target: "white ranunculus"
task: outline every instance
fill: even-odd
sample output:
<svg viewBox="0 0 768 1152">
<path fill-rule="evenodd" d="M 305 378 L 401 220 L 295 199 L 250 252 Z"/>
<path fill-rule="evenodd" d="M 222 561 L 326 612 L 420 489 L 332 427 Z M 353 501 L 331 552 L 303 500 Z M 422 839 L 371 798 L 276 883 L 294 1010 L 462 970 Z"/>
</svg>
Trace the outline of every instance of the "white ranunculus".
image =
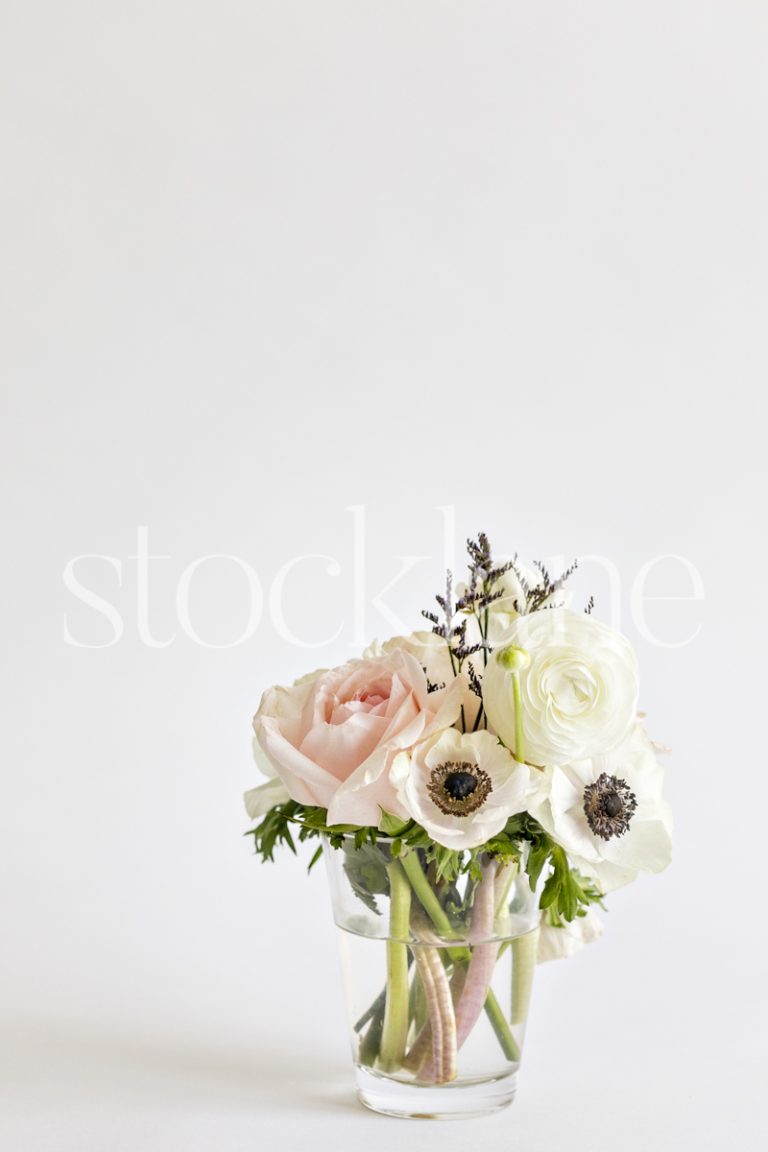
<svg viewBox="0 0 768 1152">
<path fill-rule="evenodd" d="M 528 810 L 567 853 L 574 867 L 595 880 L 604 893 L 632 881 L 640 871 L 655 873 L 663 870 L 670 862 L 672 821 L 670 808 L 663 798 L 663 769 L 656 759 L 652 745 L 641 726 L 637 725 L 626 740 L 610 753 L 560 766 L 549 767 L 539 774 L 538 786 L 529 802 Z"/>
<path fill-rule="evenodd" d="M 554 607 L 517 618 L 490 659 L 483 679 L 483 696 L 487 718 L 504 743 L 516 754 L 513 672 L 507 669 L 500 658 L 507 646 L 525 649 L 531 662 L 519 671 L 524 755 L 527 762 L 541 766 L 565 763 L 611 750 L 623 740 L 635 719 L 638 693 L 638 669 L 634 651 L 624 636 L 586 614 Z"/>
<path fill-rule="evenodd" d="M 542 912 L 538 944 L 537 962 L 541 963 L 562 958 L 569 958 L 586 945 L 601 937 L 604 931 L 603 925 L 593 907 L 589 907 L 583 916 L 578 916 L 569 922 L 564 922 L 562 926 L 555 927 L 548 923 L 548 914 L 546 910 Z"/>
<path fill-rule="evenodd" d="M 485 730 L 467 734 L 451 728 L 417 745 L 408 753 L 402 753 L 396 757 L 390 770 L 390 780 L 396 789 L 401 806 L 438 843 L 456 851 L 478 847 L 504 827 L 510 816 L 525 810 L 531 785 L 530 770 L 515 761 L 511 753 Z"/>
</svg>

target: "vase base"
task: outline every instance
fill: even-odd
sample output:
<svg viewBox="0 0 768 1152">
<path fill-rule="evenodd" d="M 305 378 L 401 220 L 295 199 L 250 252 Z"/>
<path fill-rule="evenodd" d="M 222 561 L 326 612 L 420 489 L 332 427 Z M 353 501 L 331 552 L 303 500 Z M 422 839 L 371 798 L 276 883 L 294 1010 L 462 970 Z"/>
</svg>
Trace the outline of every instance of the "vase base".
<svg viewBox="0 0 768 1152">
<path fill-rule="evenodd" d="M 356 1066 L 357 1094 L 363 1105 L 375 1112 L 395 1117 L 415 1119 L 459 1119 L 476 1117 L 493 1113 L 505 1108 L 514 1101 L 517 1085 L 517 1071 L 491 1078 L 475 1080 L 460 1080 L 448 1084 L 432 1086 L 401 1082 L 374 1072 L 368 1068 Z"/>
</svg>

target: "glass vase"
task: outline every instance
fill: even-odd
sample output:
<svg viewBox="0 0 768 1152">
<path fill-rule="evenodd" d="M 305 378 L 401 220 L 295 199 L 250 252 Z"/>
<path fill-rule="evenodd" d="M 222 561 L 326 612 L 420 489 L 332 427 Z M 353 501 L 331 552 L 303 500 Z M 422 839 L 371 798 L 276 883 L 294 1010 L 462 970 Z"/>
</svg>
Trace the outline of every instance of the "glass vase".
<svg viewBox="0 0 768 1152">
<path fill-rule="evenodd" d="M 519 865 L 481 856 L 473 873 L 450 880 L 438 877 L 435 863 L 427 864 L 422 849 L 406 849 L 396 858 L 387 839 L 356 848 L 353 836 L 345 836 L 339 848 L 324 840 L 324 853 L 340 947 L 358 1097 L 371 1110 L 393 1116 L 440 1119 L 482 1115 L 506 1107 L 515 1097 L 538 942 L 538 897 Z"/>
</svg>

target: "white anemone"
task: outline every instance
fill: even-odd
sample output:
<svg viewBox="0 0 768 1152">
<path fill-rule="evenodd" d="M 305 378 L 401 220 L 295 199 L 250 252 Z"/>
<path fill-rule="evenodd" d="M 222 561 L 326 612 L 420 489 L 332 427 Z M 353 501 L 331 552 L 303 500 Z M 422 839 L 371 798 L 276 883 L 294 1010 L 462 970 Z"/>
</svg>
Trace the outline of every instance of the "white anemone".
<svg viewBox="0 0 768 1152">
<path fill-rule="evenodd" d="M 525 810 L 530 789 L 530 769 L 515 761 L 510 752 L 485 730 L 467 734 L 451 728 L 396 756 L 390 771 L 390 780 L 396 789 L 400 802 L 414 820 L 423 827 L 436 842 L 456 851 L 477 847 L 502 830 L 510 816 Z"/>
<path fill-rule="evenodd" d="M 529 811 L 565 850 L 574 866 L 595 879 L 604 893 L 632 881 L 640 871 L 659 872 L 670 863 L 672 821 L 670 808 L 662 797 L 663 769 L 656 759 L 652 745 L 641 726 L 637 725 L 625 742 L 611 753 L 547 769 L 540 774 L 539 784 L 529 804 Z"/>
</svg>

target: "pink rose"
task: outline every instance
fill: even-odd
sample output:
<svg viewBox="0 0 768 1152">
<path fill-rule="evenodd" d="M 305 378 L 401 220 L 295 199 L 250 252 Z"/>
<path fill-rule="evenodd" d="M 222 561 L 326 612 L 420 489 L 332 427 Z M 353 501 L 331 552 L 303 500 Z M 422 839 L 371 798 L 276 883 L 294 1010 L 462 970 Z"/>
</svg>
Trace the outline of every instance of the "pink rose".
<svg viewBox="0 0 768 1152">
<path fill-rule="evenodd" d="M 467 684 L 462 676 L 451 680 L 447 687 L 429 693 L 425 672 L 413 654 L 397 649 L 380 657 L 351 661 L 336 669 L 319 671 L 296 682 L 291 688 L 275 687 L 265 692 L 253 722 L 257 739 L 294 801 L 327 808 L 329 824 L 379 825 L 382 809 L 408 819 L 389 778 L 389 769 L 396 754 L 455 722 Z"/>
</svg>

